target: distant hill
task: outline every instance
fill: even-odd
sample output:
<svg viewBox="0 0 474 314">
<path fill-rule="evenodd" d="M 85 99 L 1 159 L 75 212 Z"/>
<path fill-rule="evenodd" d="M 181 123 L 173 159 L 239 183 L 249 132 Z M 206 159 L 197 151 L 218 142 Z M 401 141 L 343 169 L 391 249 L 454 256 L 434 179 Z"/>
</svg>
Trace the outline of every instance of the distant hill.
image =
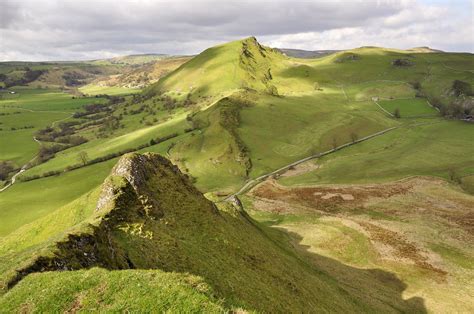
<svg viewBox="0 0 474 314">
<path fill-rule="evenodd" d="M 323 57 L 340 51 L 342 50 L 319 50 L 311 51 L 299 49 L 283 48 L 275 48 L 278 50 L 282 53 L 286 55 L 291 57 L 302 58 L 318 58 Z"/>
<path fill-rule="evenodd" d="M 130 55 L 114 57 L 115 58 L 102 59 L 90 61 L 91 63 L 105 65 L 109 64 L 114 65 L 142 65 L 154 61 L 160 60 L 171 56 L 164 54 L 136 54 L 134 55 Z"/>
<path fill-rule="evenodd" d="M 191 57 L 176 57 L 163 54 L 141 54 L 137 55 L 122 56 L 113 58 L 88 61 L 69 62 L 0 62 L 0 87 L 10 87 L 24 85 L 45 88 L 63 88 L 72 91 L 79 87 L 92 83 L 101 86 L 124 87 L 143 87 L 155 82 L 162 76 L 175 69 Z"/>
<path fill-rule="evenodd" d="M 97 78 L 92 84 L 103 86 L 115 86 L 131 88 L 142 88 L 158 81 L 162 77 L 174 70 L 192 58 L 186 56 L 180 57 L 175 57 L 167 56 L 169 57 L 156 58 L 143 64 L 135 63 L 132 68 L 117 75 L 112 75 Z M 139 61 L 135 59 L 134 62 Z M 143 61 L 148 59 L 142 59 Z"/>
<path fill-rule="evenodd" d="M 416 47 L 409 49 L 406 50 L 409 51 L 410 51 L 422 53 L 439 53 L 444 52 L 444 51 L 436 49 L 433 49 L 429 47 L 423 46 L 425 47 Z"/>
</svg>

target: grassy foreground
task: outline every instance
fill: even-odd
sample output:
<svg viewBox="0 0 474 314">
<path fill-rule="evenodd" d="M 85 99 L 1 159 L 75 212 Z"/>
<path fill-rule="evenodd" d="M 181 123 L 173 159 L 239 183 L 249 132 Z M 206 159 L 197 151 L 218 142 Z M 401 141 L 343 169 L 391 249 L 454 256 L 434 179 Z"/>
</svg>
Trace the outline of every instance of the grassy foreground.
<svg viewBox="0 0 474 314">
<path fill-rule="evenodd" d="M 130 310 L 150 305 L 166 308 L 162 300 L 150 300 L 153 295 L 168 295 L 169 307 L 182 311 L 201 301 L 212 310 L 220 306 L 261 311 L 307 311 L 317 309 L 321 311 L 344 311 L 356 309 L 363 311 L 389 310 L 394 307 L 403 311 L 423 311 L 423 304 L 417 299 L 404 300 L 400 297 L 404 287 L 399 284 L 392 286 L 383 297 L 371 301 L 365 296 L 351 292 L 360 290 L 357 283 L 347 285 L 326 272 L 312 266 L 309 259 L 293 251 L 287 242 L 285 234 L 259 225 L 238 208 L 224 203 L 219 209 L 192 186 L 188 179 L 164 158 L 153 154 L 130 154 L 121 158 L 101 189 L 97 189 L 55 212 L 30 224 L 3 238 L 0 244 L 0 258 L 1 281 L 4 295 L 0 297 L 2 308 L 17 308 L 42 309 L 54 304 L 57 309 L 69 308 L 86 309 L 96 306 L 100 309 L 111 308 Z M 119 298 L 121 293 L 132 297 L 153 288 L 157 291 L 131 305 L 129 297 Z M 201 277 L 206 283 L 188 275 L 164 273 L 153 269 L 169 272 L 190 273 Z M 53 289 L 44 295 L 39 288 L 45 285 Z M 33 274 L 39 271 L 65 271 L 58 276 L 51 272 Z M 99 266 L 111 271 L 94 269 L 86 271 L 81 269 Z M 153 278 L 137 287 L 140 278 Z M 191 297 L 183 301 L 172 293 Z M 389 274 L 384 274 L 396 282 L 396 278 Z"/>
</svg>

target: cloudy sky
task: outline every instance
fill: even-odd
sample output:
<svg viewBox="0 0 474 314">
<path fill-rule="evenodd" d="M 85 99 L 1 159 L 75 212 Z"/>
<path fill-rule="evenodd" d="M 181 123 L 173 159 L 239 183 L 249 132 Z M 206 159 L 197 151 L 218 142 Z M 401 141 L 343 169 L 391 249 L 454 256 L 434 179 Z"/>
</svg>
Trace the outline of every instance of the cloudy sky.
<svg viewBox="0 0 474 314">
<path fill-rule="evenodd" d="M 0 0 L 0 60 L 59 60 L 92 59 L 128 54 L 144 53 L 195 54 L 212 45 L 254 35 L 260 42 L 273 47 L 294 48 L 311 50 L 328 49 L 342 49 L 370 45 L 400 48 L 426 46 L 449 51 L 463 51 L 474 52 L 473 0 L 353 0 L 305 0 L 194 0 L 75 0 Z"/>
</svg>

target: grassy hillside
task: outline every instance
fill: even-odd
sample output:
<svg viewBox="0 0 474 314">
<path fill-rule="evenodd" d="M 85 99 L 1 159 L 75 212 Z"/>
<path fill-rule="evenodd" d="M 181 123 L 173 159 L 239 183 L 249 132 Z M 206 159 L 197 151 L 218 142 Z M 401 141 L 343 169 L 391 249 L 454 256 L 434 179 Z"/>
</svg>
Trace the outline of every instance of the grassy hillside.
<svg viewBox="0 0 474 314">
<path fill-rule="evenodd" d="M 414 300 L 402 300 L 398 289 L 388 290 L 389 295 L 374 302 L 358 294 L 350 292 L 351 288 L 312 266 L 305 258 L 294 253 L 285 244 L 276 242 L 275 236 L 282 235 L 261 227 L 239 209 L 227 204 L 218 209 L 213 203 L 204 198 L 174 166 L 161 156 L 150 154 L 131 154 L 121 158 L 100 190 L 96 190 L 44 218 L 24 227 L 0 242 L 2 281 L 4 288 L 16 286 L 1 298 L 2 308 L 17 307 L 40 308 L 54 303 L 62 310 L 76 301 L 78 309 L 87 308 L 89 302 L 99 302 L 100 306 L 111 304 L 123 311 L 155 304 L 164 300 L 141 299 L 138 305 L 133 306 L 108 289 L 108 284 L 119 283 L 126 290 L 135 288 L 123 285 L 125 278 L 133 282 L 148 276 L 155 276 L 172 283 L 176 281 L 196 281 L 185 275 L 169 275 L 159 271 L 152 275 L 154 269 L 199 275 L 209 285 L 225 306 L 267 311 L 305 311 L 317 309 L 322 311 L 358 309 L 362 311 L 389 310 L 393 307 L 403 310 L 423 310 L 422 304 Z M 203 296 L 209 289 L 202 285 L 195 291 L 185 284 L 181 293 L 192 296 L 188 301 L 173 300 L 173 307 L 180 311 L 194 304 L 193 299 L 209 299 L 215 307 L 216 298 Z M 96 270 L 65 272 L 56 277 L 49 273 L 33 276 L 28 274 L 37 272 L 67 270 L 78 270 L 95 266 L 106 267 L 110 272 Z M 167 295 L 173 291 L 166 290 L 167 285 L 152 281 L 141 288 L 144 292 L 158 284 L 156 293 Z M 61 294 L 43 294 L 31 288 L 45 285 L 61 290 Z M 87 290 L 97 287 L 99 281 L 104 294 L 87 294 Z M 75 285 L 62 286 L 61 284 L 75 281 Z M 28 295 L 27 300 L 20 301 L 21 296 Z M 88 279 L 95 274 L 100 279 Z M 120 269 L 133 269 L 125 273 Z M 134 269 L 149 269 L 146 272 Z"/>
<path fill-rule="evenodd" d="M 142 88 L 158 81 L 162 77 L 171 72 L 187 61 L 191 59 L 191 57 L 162 57 L 164 58 L 150 60 L 149 62 L 139 65 L 133 67 L 129 70 L 117 75 L 112 75 L 99 78 L 88 85 L 80 88 L 80 91 L 86 94 L 102 93 L 109 93 L 114 90 L 116 94 L 120 91 L 124 92 L 128 90 Z"/>
<path fill-rule="evenodd" d="M 297 176 L 281 179 L 286 184 L 331 183 L 363 183 L 394 180 L 409 176 L 414 174 L 435 176 L 455 181 L 462 180 L 463 176 L 474 174 L 473 156 L 474 150 L 469 143 L 474 137 L 474 130 L 471 125 L 462 122 L 429 120 L 422 124 L 393 131 L 385 136 L 354 146 L 320 159 L 316 163 L 321 167 L 316 170 Z"/>
<path fill-rule="evenodd" d="M 272 93 L 277 92 L 271 83 L 272 77 L 272 66 L 284 59 L 283 55 L 272 49 L 260 45 L 255 38 L 249 38 L 213 47 L 208 49 L 184 64 L 175 71 L 161 80 L 145 92 L 152 95 L 165 93 L 174 94 L 179 93 L 190 94 L 195 99 L 206 96 L 218 97 L 226 92 L 241 89 L 255 89 Z"/>
<path fill-rule="evenodd" d="M 435 52 L 424 49 L 402 50 L 368 47 L 338 52 L 316 59 L 291 58 L 248 38 L 213 47 L 192 58 L 164 58 L 140 65 L 128 61 L 90 66 L 117 69 L 117 74 L 104 71 L 79 90 L 96 97 L 72 96 L 49 84 L 43 89 L 29 83 L 0 92 L 0 168 L 4 186 L 16 178 L 16 182 L 0 194 L 0 271 L 4 286 L 30 272 L 43 272 L 23 279 L 0 298 L 2 308 L 44 309 L 57 304 L 57 311 L 79 308 L 92 311 L 94 302 L 99 302 L 98 309 L 136 310 L 128 298 L 116 299 L 117 291 L 106 286 L 157 276 L 141 289 L 167 294 L 164 282 L 179 286 L 174 292 L 189 296 L 190 304 L 175 299 L 166 304 L 144 298 L 142 303 L 162 309 L 193 309 L 199 300 L 207 303 L 209 311 L 241 308 L 262 311 L 308 311 L 315 308 L 325 311 L 425 311 L 425 300 L 429 310 L 444 311 L 458 302 L 460 312 L 471 308 L 453 289 L 463 285 L 463 275 L 469 275 L 471 200 L 463 191 L 474 192 L 473 127 L 467 120 L 472 112 L 473 55 Z M 106 186 L 115 193 L 109 207 L 95 211 L 103 181 L 122 154 L 155 152 L 167 157 L 186 175 L 186 179 L 160 157 L 130 155 L 121 161 L 146 159 L 145 168 L 158 176 L 145 176 L 145 188 L 137 190 L 124 173 L 107 178 Z M 244 205 L 265 227 L 249 218 L 244 212 L 220 201 L 219 210 L 200 193 L 219 201 L 255 179 L 311 156 L 316 158 L 271 175 L 263 185 L 279 180 L 262 195 L 256 195 L 254 190 L 244 198 Z M 67 64 L 55 70 L 53 64 L 29 64 L 30 70 L 8 63 L 0 65 L 0 71 L 19 81 L 31 70 L 61 71 L 80 65 Z M 45 285 L 64 290 L 64 297 L 52 293 L 42 298 L 31 289 Z M 435 242 L 426 240 L 452 228 L 456 234 Z M 418 255 L 397 255 L 395 248 L 412 251 L 412 241 Z M 401 184 L 396 180 L 424 176 L 424 180 Z M 102 288 L 107 297 L 98 301 L 93 294 Z M 346 194 L 328 187 L 347 189 L 347 185 L 358 184 Z M 395 194 L 377 190 L 369 184 L 379 184 Z M 151 84 L 143 90 L 127 88 L 137 84 Z M 58 274 L 58 265 L 74 271 Z M 79 281 L 77 285 L 64 288 L 64 282 Z M 410 213 L 419 210 L 427 214 L 414 217 Z M 89 255 L 78 254 L 77 245 Z M 31 294 L 26 303 L 19 300 Z M 417 183 L 427 190 L 416 190 Z M 99 280 L 109 284 L 97 286 Z"/>
<path fill-rule="evenodd" d="M 448 92 L 455 78 L 472 82 L 472 73 L 458 71 L 456 67 L 467 66 L 473 56 L 464 54 L 418 53 L 378 48 L 362 48 L 337 53 L 318 59 L 298 59 L 286 57 L 271 49 L 261 46 L 253 37 L 210 48 L 187 62 L 146 90 L 144 95 L 124 98 L 100 112 L 66 120 L 79 124 L 74 127 L 74 134 L 86 138 L 88 142 L 56 153 L 53 158 L 26 171 L 18 177 L 19 181 L 52 173 L 63 176 L 62 172 L 79 165 L 78 154 L 85 153 L 90 161 L 130 150 L 158 151 L 166 154 L 186 172 L 195 177 L 197 186 L 204 192 L 230 193 L 239 189 L 246 181 L 308 156 L 318 153 L 394 126 L 403 127 L 395 132 L 411 147 L 418 145 L 421 127 L 413 130 L 412 124 L 437 122 L 429 126 L 430 133 L 456 137 L 456 149 L 462 152 L 469 147 L 470 127 L 461 123 L 442 120 L 429 104 L 430 98 L 419 97 L 436 91 L 436 97 L 450 99 L 455 97 Z M 452 158 L 439 158 L 433 164 L 433 170 L 428 170 L 425 159 L 404 153 L 391 143 L 393 135 L 387 135 L 377 141 L 386 148 L 386 156 L 404 154 L 403 158 L 391 162 L 379 160 L 387 169 L 387 179 L 430 174 L 446 178 L 450 168 L 461 177 L 466 190 L 472 190 L 471 169 L 463 165 L 469 162 L 469 154 L 460 153 Z M 69 112 L 85 112 L 79 106 L 87 103 L 86 97 L 62 103 L 57 107 Z M 427 156 L 448 150 L 445 141 L 432 138 L 432 144 L 425 147 Z M 23 140 L 26 144 L 19 147 L 34 154 L 37 143 L 28 137 L 35 131 L 28 129 Z M 157 146 L 142 147 L 157 138 L 165 137 L 175 133 L 176 137 Z M 393 60 L 410 59 L 410 66 L 393 66 Z M 13 199 L 7 190 L 4 195 L 4 206 L 11 207 Z M 27 107 L 33 110 L 46 109 L 43 105 L 33 103 Z M 22 154 L 17 167 L 34 156 Z M 97 181 L 85 178 L 84 186 L 93 187 Z M 399 172 L 397 166 L 409 160 L 410 166 Z M 393 113 L 397 108 L 401 114 L 401 119 L 396 119 L 386 112 Z M 53 94 L 49 94 L 48 105 L 60 98 Z M 31 96 L 42 95 L 42 91 L 30 90 Z M 444 86 L 431 90 L 433 81 Z M 360 171 L 365 174 L 368 163 L 364 163 Z M 5 153 L 13 156 L 13 145 Z M 415 81 L 421 82 L 421 87 L 415 85 Z M 57 208 L 51 204 L 48 211 Z M 195 87 L 186 90 L 185 85 Z M 451 136 L 443 130 L 450 130 Z M 79 194 L 67 192 L 65 195 Z M 10 136 L 7 141 L 16 139 Z M 344 182 L 343 176 L 337 179 Z"/>
</svg>

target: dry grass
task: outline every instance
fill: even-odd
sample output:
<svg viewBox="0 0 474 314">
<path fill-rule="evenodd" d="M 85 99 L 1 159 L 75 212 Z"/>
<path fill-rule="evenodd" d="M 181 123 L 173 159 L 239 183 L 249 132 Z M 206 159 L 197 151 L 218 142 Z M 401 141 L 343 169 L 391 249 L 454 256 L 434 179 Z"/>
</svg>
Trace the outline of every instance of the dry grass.
<svg viewBox="0 0 474 314">
<path fill-rule="evenodd" d="M 471 298 L 474 292 L 474 283 L 467 278 L 474 278 L 474 197 L 442 180 L 425 177 L 414 177 L 408 179 L 377 185 L 332 185 L 284 187 L 273 181 L 263 182 L 248 193 L 248 201 L 253 207 L 254 217 L 286 231 L 293 237 L 295 247 L 309 256 L 318 267 L 324 269 L 336 278 L 342 278 L 350 284 L 364 279 L 354 277 L 349 273 L 341 274 L 343 270 L 326 265 L 322 256 L 337 260 L 347 265 L 364 269 L 378 268 L 393 273 L 407 285 L 404 297 L 422 297 L 429 312 L 474 312 L 474 303 Z"/>
</svg>

